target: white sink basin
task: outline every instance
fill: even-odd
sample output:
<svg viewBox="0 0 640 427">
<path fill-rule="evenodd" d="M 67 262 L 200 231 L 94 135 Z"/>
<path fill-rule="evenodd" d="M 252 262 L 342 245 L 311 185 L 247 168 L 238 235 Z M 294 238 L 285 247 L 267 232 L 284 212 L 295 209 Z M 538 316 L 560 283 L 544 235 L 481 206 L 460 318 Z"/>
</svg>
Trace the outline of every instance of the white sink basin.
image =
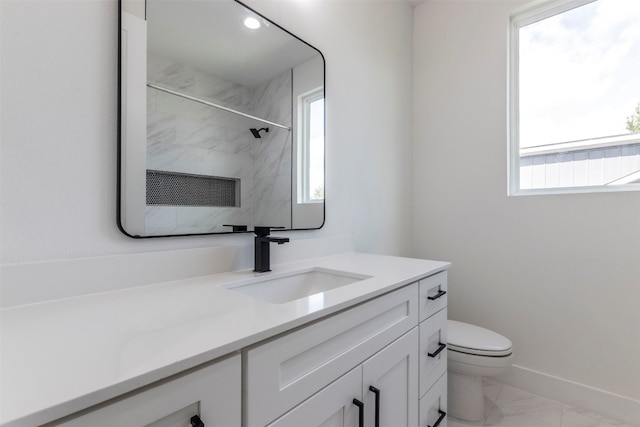
<svg viewBox="0 0 640 427">
<path fill-rule="evenodd" d="M 280 304 L 303 298 L 357 282 L 372 277 L 366 275 L 314 267 L 310 269 L 285 273 L 277 273 L 245 280 L 222 284 L 225 288 L 276 304 Z"/>
</svg>

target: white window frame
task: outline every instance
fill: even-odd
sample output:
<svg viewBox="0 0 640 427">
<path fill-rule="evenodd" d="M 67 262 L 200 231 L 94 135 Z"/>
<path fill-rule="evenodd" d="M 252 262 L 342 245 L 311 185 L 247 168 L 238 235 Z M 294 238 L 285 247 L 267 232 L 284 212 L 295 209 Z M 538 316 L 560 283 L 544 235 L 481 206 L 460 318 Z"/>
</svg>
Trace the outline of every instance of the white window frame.
<svg viewBox="0 0 640 427">
<path fill-rule="evenodd" d="M 310 171 L 310 107 L 311 103 L 325 98 L 324 87 L 320 87 L 299 96 L 299 118 L 300 128 L 298 154 L 298 204 L 320 203 L 324 203 L 324 197 L 320 199 L 311 198 L 309 191 Z"/>
<path fill-rule="evenodd" d="M 507 169 L 508 183 L 507 192 L 509 196 L 604 192 L 640 191 L 640 185 L 608 185 L 524 189 L 520 189 L 519 102 L 519 29 L 523 27 L 582 6 L 598 1 L 599 0 L 539 0 L 517 10 L 511 15 L 509 36 L 508 87 L 508 99 L 509 105 L 507 121 L 508 125 Z"/>
</svg>

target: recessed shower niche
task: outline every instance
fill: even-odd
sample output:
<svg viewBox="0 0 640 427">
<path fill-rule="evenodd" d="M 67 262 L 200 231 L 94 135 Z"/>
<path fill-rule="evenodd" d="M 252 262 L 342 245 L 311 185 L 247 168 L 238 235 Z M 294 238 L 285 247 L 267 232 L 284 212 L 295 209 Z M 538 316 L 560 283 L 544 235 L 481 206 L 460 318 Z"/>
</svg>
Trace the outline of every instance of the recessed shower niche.
<svg viewBox="0 0 640 427">
<path fill-rule="evenodd" d="M 149 237 L 233 232 L 238 229 L 251 231 L 254 226 L 274 226 L 286 229 L 309 229 L 322 227 L 324 219 L 324 59 L 318 50 L 241 3 L 233 0 L 205 0 L 191 1 L 169 0 L 121 0 L 120 67 L 119 191 L 118 224 L 123 233 L 133 237 Z"/>
</svg>

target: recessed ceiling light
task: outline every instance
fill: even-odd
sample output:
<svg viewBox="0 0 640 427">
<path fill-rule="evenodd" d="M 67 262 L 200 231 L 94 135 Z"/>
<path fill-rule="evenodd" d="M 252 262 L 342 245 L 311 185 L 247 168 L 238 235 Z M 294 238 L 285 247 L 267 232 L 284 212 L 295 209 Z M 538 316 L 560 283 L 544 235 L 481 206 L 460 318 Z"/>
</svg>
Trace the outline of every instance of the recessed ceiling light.
<svg viewBox="0 0 640 427">
<path fill-rule="evenodd" d="M 252 29 L 258 29 L 261 25 L 259 21 L 256 18 L 252 17 L 248 17 L 244 20 L 244 24 L 247 28 Z"/>
</svg>

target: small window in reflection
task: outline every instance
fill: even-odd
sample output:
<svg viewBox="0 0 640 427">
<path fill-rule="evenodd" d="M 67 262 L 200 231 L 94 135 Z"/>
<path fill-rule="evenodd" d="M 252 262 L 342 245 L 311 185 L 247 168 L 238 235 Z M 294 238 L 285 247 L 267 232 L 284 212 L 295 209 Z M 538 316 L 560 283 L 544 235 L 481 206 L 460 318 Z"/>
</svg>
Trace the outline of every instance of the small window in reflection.
<svg viewBox="0 0 640 427">
<path fill-rule="evenodd" d="M 324 202 L 324 126 L 325 120 L 324 89 L 320 88 L 300 97 L 300 108 L 302 128 L 299 155 L 299 182 L 298 203 L 305 203 Z"/>
</svg>

